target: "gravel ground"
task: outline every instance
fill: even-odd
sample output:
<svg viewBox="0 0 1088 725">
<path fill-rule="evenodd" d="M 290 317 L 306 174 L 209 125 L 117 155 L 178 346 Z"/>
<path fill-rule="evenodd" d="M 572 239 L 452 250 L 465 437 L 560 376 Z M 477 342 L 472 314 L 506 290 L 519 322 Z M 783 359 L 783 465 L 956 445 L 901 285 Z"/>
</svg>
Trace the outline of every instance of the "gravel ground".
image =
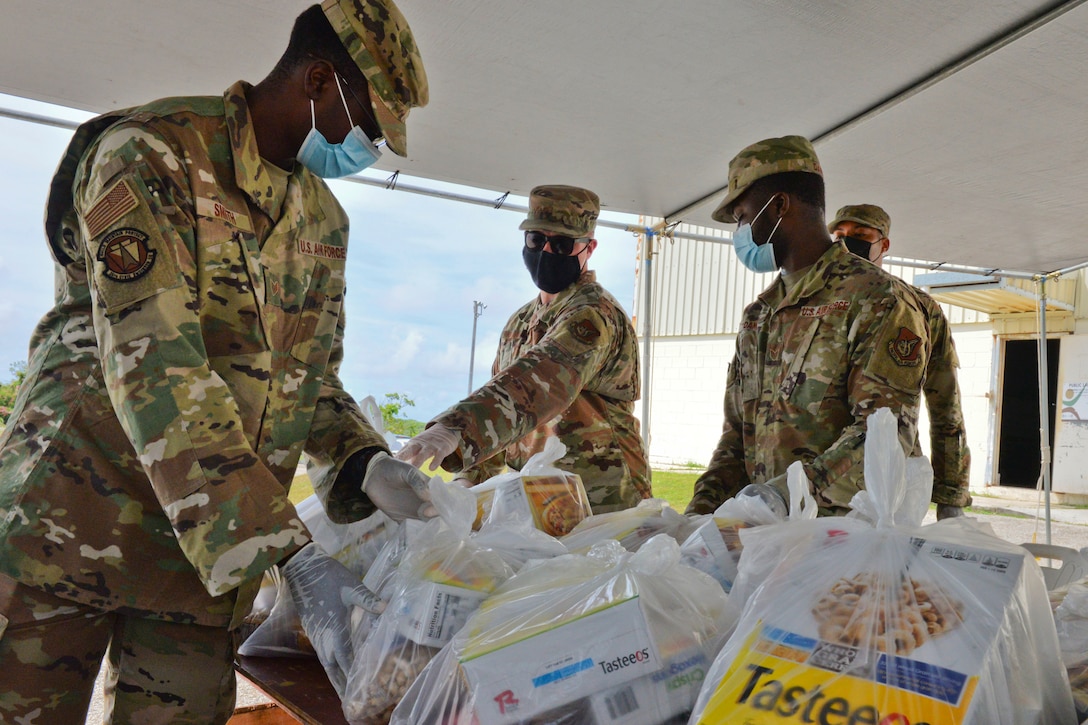
<svg viewBox="0 0 1088 725">
<path fill-rule="evenodd" d="M 991 526 L 997 536 L 1013 543 L 1021 544 L 1034 541 L 1041 543 L 1045 542 L 1045 524 L 1015 511 L 999 500 L 987 499 L 985 505 L 979 506 L 977 497 L 973 515 Z M 1088 510 L 1083 517 L 1085 524 L 1052 522 L 1051 537 L 1053 544 L 1079 550 L 1088 547 Z M 238 707 L 248 706 L 271 701 L 266 696 L 243 678 L 238 678 Z M 90 725 L 97 725 L 102 722 L 102 702 L 100 677 L 86 723 Z M 931 523 L 936 519 L 932 510 L 924 523 Z"/>
</svg>

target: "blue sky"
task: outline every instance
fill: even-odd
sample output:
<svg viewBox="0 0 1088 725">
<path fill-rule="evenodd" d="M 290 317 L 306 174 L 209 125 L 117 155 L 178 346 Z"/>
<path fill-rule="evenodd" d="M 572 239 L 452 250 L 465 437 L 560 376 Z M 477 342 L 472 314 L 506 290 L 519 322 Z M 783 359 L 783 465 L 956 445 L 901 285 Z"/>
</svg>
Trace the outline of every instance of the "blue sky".
<svg viewBox="0 0 1088 725">
<path fill-rule="evenodd" d="M 357 398 L 400 391 L 417 402 L 407 415 L 426 421 L 467 395 L 474 300 L 487 304 L 477 326 L 474 386 L 487 382 L 501 329 L 511 313 L 537 293 L 521 261 L 521 234 L 517 228 L 524 215 L 513 212 L 334 180 L 330 185 L 352 220 L 347 277 L 347 339 L 342 377 L 346 388 Z M 53 296 L 53 266 L 42 231 L 43 210 L 51 176 L 71 135 L 70 131 L 0 117 L 0 280 L 0 382 L 10 381 L 9 365 L 27 359 L 27 342 L 35 324 L 50 307 Z M 628 232 L 598 228 L 599 245 L 590 262 L 601 283 L 631 312 L 637 263 L 636 238 Z M 0 107 L 77 121 L 87 118 L 88 114 L 0 94 Z M 484 198 L 496 198 L 498 193 L 403 177 L 401 183 L 442 189 Z M 634 224 L 635 216 L 605 214 L 603 218 Z M 508 203 L 525 206 L 526 198 L 511 196 Z M 571 183 L 564 179 L 541 179 L 538 183 Z M 371 176 L 383 179 L 387 174 L 375 171 Z"/>
</svg>

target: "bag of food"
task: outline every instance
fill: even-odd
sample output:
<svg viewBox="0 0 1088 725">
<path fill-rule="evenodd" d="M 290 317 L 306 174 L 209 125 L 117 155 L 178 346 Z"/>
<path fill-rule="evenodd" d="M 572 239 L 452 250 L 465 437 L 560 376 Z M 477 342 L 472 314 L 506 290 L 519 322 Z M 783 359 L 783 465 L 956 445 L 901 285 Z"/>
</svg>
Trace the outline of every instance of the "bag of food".
<svg viewBox="0 0 1088 725">
<path fill-rule="evenodd" d="M 416 533 L 390 547 L 401 551 L 388 559 L 400 559 L 393 574 L 381 588 L 388 605 L 363 641 L 355 641 L 356 655 L 342 703 L 345 716 L 352 723 L 383 722 L 422 669 L 493 590 L 510 577 L 527 558 L 546 557 L 566 552 L 558 541 L 533 528 L 527 519 L 486 524 L 478 534 L 471 531 L 476 511 L 476 499 L 468 489 L 432 478 L 430 490 L 439 518 L 424 523 Z"/>
<path fill-rule="evenodd" d="M 588 725 L 638 725 L 671 722 L 689 712 L 707 667 L 736 614 L 720 587 L 707 575 L 679 563 L 679 547 L 670 536 L 657 536 L 632 554 L 613 540 L 602 542 L 585 555 L 567 555 L 548 560 L 530 561 L 481 605 L 458 634 L 416 681 L 390 719 L 400 725 L 443 725 L 450 723 L 505 725 L 516 723 Z"/>
<path fill-rule="evenodd" d="M 1050 592 L 1059 643 L 1063 660 L 1066 667 L 1077 712 L 1078 722 L 1088 718 L 1088 580 L 1081 580 Z"/>
<path fill-rule="evenodd" d="M 628 551 L 636 551 L 647 541 L 658 534 L 666 533 L 680 543 L 690 535 L 699 522 L 694 522 L 672 508 L 668 502 L 660 499 L 645 499 L 633 508 L 591 516 L 580 523 L 566 536 L 561 539 L 570 553 L 585 554 L 596 544 L 609 540 L 617 540 Z"/>
<path fill-rule="evenodd" d="M 266 573 L 261 589 L 250 613 L 244 620 L 241 633 L 242 639 L 238 654 L 245 656 L 317 656 L 304 630 L 285 582 L 280 577 L 277 569 L 273 568 Z M 398 526 L 380 511 L 361 521 L 345 525 L 332 523 L 315 495 L 302 500 L 296 508 L 314 541 L 338 560 L 362 578 L 388 540 L 394 536 Z M 372 621 L 370 615 L 361 612 L 356 614 L 359 626 L 365 626 Z"/>
<path fill-rule="evenodd" d="M 702 725 L 741 721 L 755 725 L 810 722 L 1004 725 L 1072 723 L 1075 718 L 1041 572 L 1025 550 L 954 519 L 923 527 L 898 524 L 896 514 L 907 499 L 905 464 L 894 415 L 884 408 L 870 415 L 865 453 L 865 480 L 874 523 L 864 518 L 825 518 L 743 530 L 742 570 L 750 552 L 780 533 L 791 546 L 777 557 L 778 563 L 747 601 L 739 623 L 711 668 L 699 696 L 691 723 Z"/>
<path fill-rule="evenodd" d="M 493 477 L 471 489 L 477 498 L 477 515 L 474 528 L 479 529 L 486 520 L 507 520 L 512 517 L 527 518 L 537 528 L 549 535 L 557 537 L 566 535 L 579 523 L 591 514 L 590 503 L 579 475 L 558 469 L 554 464 L 566 454 L 566 448 L 556 436 L 546 438 L 544 449 L 530 457 L 521 471 L 510 471 Z"/>
<path fill-rule="evenodd" d="M 681 546 L 681 561 L 714 577 L 728 594 L 731 590 L 738 573 L 738 565 L 743 549 L 740 530 L 760 526 L 779 523 L 784 519 L 763 498 L 742 496 L 728 499 L 711 515 L 706 517 Z M 818 513 L 801 465 L 798 461 L 789 467 L 787 480 L 791 501 L 788 517 L 790 521 L 813 519 Z"/>
</svg>

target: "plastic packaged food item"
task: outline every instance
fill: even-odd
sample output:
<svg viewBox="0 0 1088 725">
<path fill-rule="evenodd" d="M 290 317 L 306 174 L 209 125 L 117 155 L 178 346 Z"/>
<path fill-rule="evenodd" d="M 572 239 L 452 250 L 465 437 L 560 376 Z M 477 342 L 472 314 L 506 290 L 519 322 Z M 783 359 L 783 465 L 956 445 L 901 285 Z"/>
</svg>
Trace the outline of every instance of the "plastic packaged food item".
<svg viewBox="0 0 1088 725">
<path fill-rule="evenodd" d="M 747 567 L 749 551 L 776 550 L 777 564 L 753 590 L 737 627 L 712 666 L 698 700 L 691 723 L 749 722 L 758 725 L 811 722 L 1009 725 L 1076 722 L 1039 565 L 1021 548 L 1003 541 L 959 518 L 920 528 L 921 512 L 906 516 L 901 509 L 918 504 L 907 492 L 907 467 L 899 444 L 895 417 L 884 408 L 870 416 L 866 447 L 866 491 L 855 497 L 864 518 L 828 518 L 766 526 L 741 532 L 745 550 L 740 569 Z"/>
<path fill-rule="evenodd" d="M 609 540 L 616 540 L 628 551 L 637 551 L 646 541 L 659 534 L 667 534 L 679 543 L 685 540 L 700 523 L 689 519 L 673 509 L 668 502 L 660 499 L 645 499 L 633 508 L 591 516 L 576 526 L 571 533 L 560 539 L 571 553 L 586 554 L 595 544 Z"/>
<path fill-rule="evenodd" d="M 715 578 L 727 593 L 731 591 L 738 572 L 738 565 L 743 549 L 740 533 L 742 529 L 778 523 L 785 519 L 762 499 L 751 497 L 735 497 L 727 500 L 711 515 L 705 518 L 681 546 L 681 561 Z M 791 500 L 788 520 L 808 520 L 816 517 L 817 507 L 809 491 L 809 483 L 805 477 L 800 463 L 794 463 L 788 471 L 788 483 Z"/>
<path fill-rule="evenodd" d="M 555 556 L 566 551 L 558 541 L 533 528 L 527 519 L 485 525 L 478 534 L 471 531 L 475 510 L 475 497 L 464 487 L 446 484 L 436 478 L 431 481 L 432 500 L 440 517 L 422 524 L 416 532 L 390 543 L 395 553 L 382 559 L 387 562 L 399 560 L 392 575 L 380 587 L 388 605 L 363 641 L 356 641 L 354 662 L 342 701 L 344 714 L 351 723 L 384 722 L 423 668 L 453 636 L 493 590 L 510 577 L 526 558 Z"/>
<path fill-rule="evenodd" d="M 489 597 L 417 680 L 393 714 L 391 722 L 400 724 L 475 723 L 482 725 L 510 725 L 514 723 L 629 725 L 666 722 L 689 711 L 707 666 L 737 615 L 719 586 L 706 575 L 679 563 L 679 547 L 670 536 L 657 536 L 633 554 L 611 539 L 593 547 L 587 555 L 568 555 L 549 560 L 532 561 Z"/>
<path fill-rule="evenodd" d="M 559 537 L 567 534 L 579 523 L 592 513 L 582 480 L 577 474 L 560 470 L 554 464 L 566 454 L 566 447 L 555 437 L 548 437 L 542 451 L 530 457 L 521 471 L 511 471 L 498 475 L 471 489 L 477 498 L 477 515 L 474 528 L 479 529 L 485 520 L 503 521 L 513 517 L 528 518 L 535 527 L 549 535 Z"/>
<path fill-rule="evenodd" d="M 317 656 L 304 630 L 287 587 L 280 577 L 277 569 L 273 568 L 266 573 L 261 590 L 251 612 L 244 620 L 239 654 L 246 656 Z M 361 578 L 375 560 L 387 541 L 395 535 L 398 526 L 380 512 L 358 522 L 346 525 L 335 524 L 329 520 L 316 496 L 309 496 L 296 507 L 303 522 L 317 543 Z M 368 627 L 373 617 L 362 611 L 352 613 L 357 626 Z"/>
</svg>

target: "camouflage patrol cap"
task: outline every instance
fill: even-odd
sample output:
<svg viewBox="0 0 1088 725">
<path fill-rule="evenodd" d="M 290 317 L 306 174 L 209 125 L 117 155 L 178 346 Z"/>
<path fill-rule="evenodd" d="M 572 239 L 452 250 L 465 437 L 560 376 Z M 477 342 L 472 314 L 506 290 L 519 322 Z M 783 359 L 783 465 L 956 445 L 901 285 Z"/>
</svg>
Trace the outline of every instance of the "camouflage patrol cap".
<svg viewBox="0 0 1088 725">
<path fill-rule="evenodd" d="M 792 135 L 779 138 L 769 138 L 750 145 L 737 154 L 729 163 L 727 195 L 712 214 L 712 218 L 719 222 L 733 223 L 732 204 L 758 179 L 780 173 L 797 171 L 813 173 L 822 176 L 822 169 L 811 143 L 802 136 Z"/>
<path fill-rule="evenodd" d="M 593 236 L 600 209 L 600 201 L 597 194 L 589 190 L 577 187 L 564 185 L 543 185 L 533 188 L 530 194 L 528 217 L 520 224 L 519 229 L 526 231 L 540 231 L 571 236 L 577 238 Z"/>
<path fill-rule="evenodd" d="M 851 221 L 863 226 L 872 228 L 880 232 L 885 239 L 890 235 L 890 216 L 879 206 L 867 204 L 849 205 L 840 208 L 827 228 L 831 233 L 840 222 Z"/>
<path fill-rule="evenodd" d="M 406 156 L 406 136 L 405 121 L 411 108 L 425 106 L 428 101 L 428 84 L 421 58 L 409 25 L 392 0 L 323 0 L 322 10 L 343 44 L 368 81 L 371 105 L 388 146 L 395 154 Z"/>
</svg>

